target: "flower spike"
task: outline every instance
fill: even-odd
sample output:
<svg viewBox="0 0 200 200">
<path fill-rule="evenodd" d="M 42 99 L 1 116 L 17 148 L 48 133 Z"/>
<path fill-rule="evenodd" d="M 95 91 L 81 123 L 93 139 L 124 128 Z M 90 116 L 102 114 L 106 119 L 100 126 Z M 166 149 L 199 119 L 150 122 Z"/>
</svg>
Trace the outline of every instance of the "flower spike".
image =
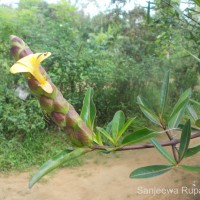
<svg viewBox="0 0 200 200">
<path fill-rule="evenodd" d="M 74 108 L 63 96 L 59 89 L 55 86 L 46 72 L 40 64 L 44 59 L 51 55 L 48 53 L 38 53 L 34 54 L 24 41 L 20 38 L 15 35 L 10 36 L 11 44 L 11 55 L 16 59 L 16 64 L 11 67 L 10 71 L 13 73 L 24 73 L 26 79 L 29 87 L 32 92 L 36 97 L 38 99 L 41 106 L 43 110 L 47 113 L 54 123 L 56 123 L 59 127 L 63 128 L 64 132 L 70 136 L 72 141 L 75 145 L 80 147 L 84 146 L 88 146 L 92 145 L 92 131 L 84 122 Z M 33 75 L 27 77 L 27 72 Z"/>
</svg>

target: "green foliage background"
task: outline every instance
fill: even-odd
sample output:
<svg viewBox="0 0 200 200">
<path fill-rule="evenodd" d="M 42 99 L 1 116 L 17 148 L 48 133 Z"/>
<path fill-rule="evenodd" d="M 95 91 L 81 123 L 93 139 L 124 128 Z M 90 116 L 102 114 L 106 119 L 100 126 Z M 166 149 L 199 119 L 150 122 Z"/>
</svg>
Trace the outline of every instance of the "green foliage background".
<svg viewBox="0 0 200 200">
<path fill-rule="evenodd" d="M 36 163 L 30 161 L 34 155 L 39 155 L 43 150 L 41 140 L 50 145 L 54 137 L 48 132 L 56 132 L 40 109 L 38 104 L 31 93 L 25 101 L 19 99 L 15 92 L 18 86 L 27 88 L 21 75 L 14 76 L 9 73 L 9 68 L 14 62 L 9 55 L 9 36 L 13 34 L 24 39 L 34 52 L 41 52 L 50 51 L 53 55 L 43 64 L 54 82 L 60 89 L 67 100 L 80 112 L 85 91 L 90 87 L 94 88 L 94 98 L 97 109 L 97 124 L 104 124 L 110 121 L 117 110 L 123 110 L 129 117 L 137 116 L 135 129 L 145 123 L 136 101 L 138 94 L 147 97 L 153 104 L 156 110 L 159 102 L 155 101 L 159 93 L 165 70 L 170 70 L 171 74 L 170 85 L 171 94 L 170 105 L 174 104 L 181 92 L 190 87 L 194 88 L 198 83 L 199 64 L 185 49 L 198 56 L 199 48 L 199 25 L 188 19 L 183 19 L 178 12 L 171 7 L 166 9 L 160 1 L 156 1 L 155 15 L 147 16 L 147 12 L 144 8 L 138 7 L 131 11 L 127 12 L 117 7 L 108 12 L 102 13 L 92 18 L 87 16 L 66 1 L 62 0 L 55 4 L 49 4 L 41 0 L 21 0 L 16 9 L 6 6 L 0 5 L 0 66 L 1 70 L 0 77 L 0 152 L 5 150 L 4 145 L 11 144 L 10 152 L 15 151 L 13 147 L 17 146 L 17 153 L 21 148 L 25 151 L 32 147 L 26 146 L 27 140 L 34 141 L 33 149 L 39 149 L 38 154 L 30 153 L 30 159 L 26 162 L 31 165 Z M 5 153 L 0 153 L 0 169 L 15 168 L 16 164 L 1 164 L 6 160 Z M 200 15 L 193 16 L 193 12 L 186 10 L 187 14 L 195 19 Z M 43 134 L 48 135 L 49 140 L 44 140 Z M 57 149 L 61 148 L 62 144 L 58 142 Z M 200 99 L 197 91 L 195 99 Z M 62 139 L 62 133 L 57 137 Z M 193 9 L 200 10 L 194 5 Z M 180 1 L 176 1 L 177 6 Z M 22 162 L 18 159 L 17 163 Z"/>
</svg>

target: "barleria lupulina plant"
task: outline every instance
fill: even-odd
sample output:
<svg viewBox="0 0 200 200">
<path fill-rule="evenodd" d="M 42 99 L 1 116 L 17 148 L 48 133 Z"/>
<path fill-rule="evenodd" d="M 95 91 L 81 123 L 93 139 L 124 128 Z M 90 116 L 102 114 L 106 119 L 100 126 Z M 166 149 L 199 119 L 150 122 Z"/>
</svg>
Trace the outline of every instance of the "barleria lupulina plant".
<svg viewBox="0 0 200 200">
<path fill-rule="evenodd" d="M 130 175 L 131 178 L 147 178 L 157 176 L 167 172 L 178 166 L 187 170 L 200 172 L 200 166 L 191 166 L 179 164 L 186 157 L 192 156 L 200 151 L 200 145 L 189 148 L 190 139 L 200 137 L 200 131 L 191 135 L 191 121 L 193 121 L 197 131 L 200 120 L 192 106 L 192 104 L 200 105 L 199 103 L 191 98 L 192 94 L 192 89 L 186 90 L 180 97 L 173 109 L 169 117 L 165 118 L 165 113 L 168 96 L 169 84 L 169 70 L 165 74 L 161 90 L 160 101 L 160 107 L 159 111 L 155 112 L 147 100 L 142 97 L 138 96 L 137 100 L 140 108 L 143 113 L 154 125 L 158 126 L 158 131 L 146 128 L 142 128 L 132 133 L 126 134 L 127 130 L 135 118 L 131 118 L 126 121 L 123 111 L 117 111 L 112 120 L 105 129 L 100 127 L 94 127 L 94 123 L 96 114 L 96 109 L 93 100 L 93 91 L 91 88 L 86 92 L 80 116 L 63 96 L 59 89 L 55 86 L 46 72 L 40 63 L 50 55 L 50 53 L 33 53 L 23 40 L 15 36 L 11 36 L 11 53 L 17 62 L 10 69 L 11 73 L 23 73 L 31 91 L 38 100 L 43 110 L 49 115 L 53 122 L 63 129 L 70 137 L 74 144 L 74 148 L 67 148 L 42 165 L 40 169 L 34 174 L 29 183 L 30 188 L 44 176 L 56 168 L 69 161 L 92 151 L 101 151 L 105 153 L 110 153 L 114 151 L 122 151 L 149 148 L 156 148 L 160 154 L 164 157 L 169 164 L 165 164 L 142 167 L 133 171 Z M 168 136 L 168 141 L 160 143 L 154 138 L 162 133 Z M 189 118 L 184 125 L 180 125 L 183 118 L 187 111 Z M 181 131 L 181 137 L 175 140 L 173 131 Z M 172 146 L 172 154 L 165 150 L 164 146 Z M 149 143 L 141 144 L 143 140 L 149 140 Z"/>
<path fill-rule="evenodd" d="M 50 53 L 40 53 L 34 54 L 28 46 L 24 42 L 24 41 L 17 37 L 12 35 L 11 37 L 11 53 L 14 57 L 17 62 L 11 67 L 10 71 L 13 73 L 22 72 L 26 78 L 29 87 L 31 91 L 38 99 L 41 106 L 45 111 L 57 125 L 64 128 L 66 132 L 70 135 L 73 141 L 77 146 L 88 145 L 92 142 L 92 132 L 86 125 L 78 114 L 75 110 L 73 106 L 65 99 L 57 87 L 53 83 L 50 78 L 40 64 L 41 61 L 50 56 Z"/>
</svg>

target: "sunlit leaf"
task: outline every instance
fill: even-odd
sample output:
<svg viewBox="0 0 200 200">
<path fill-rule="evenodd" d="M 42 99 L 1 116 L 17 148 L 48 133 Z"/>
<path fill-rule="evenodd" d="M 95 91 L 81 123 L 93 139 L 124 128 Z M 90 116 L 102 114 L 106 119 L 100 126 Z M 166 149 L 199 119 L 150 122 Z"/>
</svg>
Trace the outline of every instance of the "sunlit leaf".
<svg viewBox="0 0 200 200">
<path fill-rule="evenodd" d="M 123 112 L 121 111 L 117 111 L 114 116 L 112 122 L 112 135 L 114 140 L 116 141 L 118 134 L 123 127 L 125 122 L 125 117 Z"/>
<path fill-rule="evenodd" d="M 153 144 L 155 147 L 160 153 L 163 157 L 173 165 L 176 165 L 177 164 L 173 157 L 170 155 L 172 154 L 170 154 L 161 146 L 159 142 L 158 142 L 153 138 L 150 139 Z"/>
<path fill-rule="evenodd" d="M 51 159 L 49 160 L 41 166 L 39 170 L 34 174 L 29 183 L 29 188 L 30 188 L 44 176 L 53 170 L 57 168 L 63 164 L 71 160 L 83 155 L 84 154 L 92 150 L 89 149 L 79 148 L 78 149 L 72 150 L 68 149 L 64 150 L 60 153 L 55 156 Z"/>
<path fill-rule="evenodd" d="M 157 135 L 158 134 L 153 131 L 146 128 L 139 130 L 124 137 L 122 141 L 122 144 L 128 145 L 140 142 L 144 140 L 148 139 Z"/>
<path fill-rule="evenodd" d="M 182 160 L 183 156 L 184 158 L 185 153 L 187 150 L 189 145 L 191 134 L 191 123 L 189 119 L 185 124 L 183 128 L 180 141 L 179 154 L 179 160 Z"/>
<path fill-rule="evenodd" d="M 115 145 L 115 142 L 109 133 L 105 132 L 107 131 L 100 127 L 97 127 L 97 130 L 105 136 L 103 137 L 106 137 L 111 143 Z"/>
<path fill-rule="evenodd" d="M 165 74 L 161 90 L 160 103 L 160 110 L 161 116 L 163 115 L 166 104 L 168 94 L 169 82 L 169 72 L 168 70 Z"/>
<path fill-rule="evenodd" d="M 131 125 L 135 118 L 131 118 L 129 119 L 128 119 L 118 134 L 117 137 L 116 141 L 118 141 L 120 138 L 126 131 L 130 125 Z"/>
<path fill-rule="evenodd" d="M 148 166 L 139 168 L 135 170 L 130 174 L 130 178 L 149 178 L 153 177 L 158 176 L 167 172 L 171 170 L 172 168 L 173 170 L 173 166 L 167 165 L 151 165 L 153 166 Z"/>
<path fill-rule="evenodd" d="M 83 104 L 82 108 L 81 113 L 80 115 L 83 120 L 90 129 L 93 130 L 95 117 L 96 115 L 96 110 L 95 105 L 93 101 L 93 94 L 94 92 L 92 88 L 89 88 L 86 93 L 85 96 L 83 103 Z"/>
<path fill-rule="evenodd" d="M 98 144 L 103 146 L 103 143 L 101 135 L 99 131 L 95 132 L 97 133 L 93 133 L 93 141 L 97 143 Z"/>
</svg>

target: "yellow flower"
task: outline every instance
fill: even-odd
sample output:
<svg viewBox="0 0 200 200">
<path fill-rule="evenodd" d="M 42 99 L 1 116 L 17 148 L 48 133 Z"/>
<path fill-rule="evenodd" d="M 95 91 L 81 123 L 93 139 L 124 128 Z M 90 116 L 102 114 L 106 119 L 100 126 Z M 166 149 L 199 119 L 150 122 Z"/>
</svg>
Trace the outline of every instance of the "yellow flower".
<svg viewBox="0 0 200 200">
<path fill-rule="evenodd" d="M 53 89 L 49 82 L 47 81 L 45 76 L 43 76 L 39 68 L 41 62 L 45 59 L 51 55 L 51 53 L 49 52 L 45 53 L 41 53 L 31 54 L 19 60 L 10 68 L 10 72 L 14 74 L 16 73 L 20 73 L 27 72 L 32 74 L 39 83 L 41 88 L 46 92 L 48 93 L 52 93 L 53 91 Z"/>
</svg>

